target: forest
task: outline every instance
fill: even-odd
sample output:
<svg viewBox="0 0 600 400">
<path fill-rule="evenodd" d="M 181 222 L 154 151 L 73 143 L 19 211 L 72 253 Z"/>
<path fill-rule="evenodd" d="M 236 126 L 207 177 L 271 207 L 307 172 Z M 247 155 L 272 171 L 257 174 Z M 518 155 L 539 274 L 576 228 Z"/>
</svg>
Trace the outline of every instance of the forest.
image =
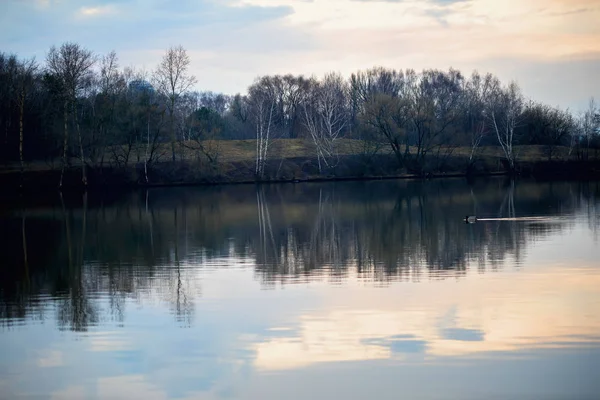
<svg viewBox="0 0 600 400">
<path fill-rule="evenodd" d="M 531 162 L 552 165 L 568 163 L 597 172 L 600 146 L 600 108 L 591 96 L 587 110 L 579 112 L 557 108 L 527 98 L 516 82 L 502 83 L 495 75 L 473 71 L 469 76 L 455 69 L 441 70 L 392 69 L 379 66 L 355 72 L 347 78 L 334 71 L 322 76 L 269 75 L 257 77 L 245 92 L 233 95 L 196 90 L 196 79 L 190 71 L 190 58 L 182 46 L 167 48 L 159 64 L 151 71 L 121 66 L 116 52 L 98 55 L 73 41 L 48 49 L 44 60 L 24 59 L 14 54 L 0 53 L 0 184 L 13 182 L 62 186 L 115 183 L 146 185 L 175 183 L 292 180 L 319 178 L 361 177 L 463 173 L 517 172 Z"/>
</svg>

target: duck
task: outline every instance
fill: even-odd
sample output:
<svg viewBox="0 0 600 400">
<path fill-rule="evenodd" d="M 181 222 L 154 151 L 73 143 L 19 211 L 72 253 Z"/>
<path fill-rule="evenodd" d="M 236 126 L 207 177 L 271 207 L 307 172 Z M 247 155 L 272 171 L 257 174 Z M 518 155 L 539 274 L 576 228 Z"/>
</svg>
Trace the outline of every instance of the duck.
<svg viewBox="0 0 600 400">
<path fill-rule="evenodd" d="M 475 223 L 477 220 L 476 216 L 470 216 L 466 215 L 464 221 L 466 222 L 464 223 L 470 224 Z"/>
</svg>

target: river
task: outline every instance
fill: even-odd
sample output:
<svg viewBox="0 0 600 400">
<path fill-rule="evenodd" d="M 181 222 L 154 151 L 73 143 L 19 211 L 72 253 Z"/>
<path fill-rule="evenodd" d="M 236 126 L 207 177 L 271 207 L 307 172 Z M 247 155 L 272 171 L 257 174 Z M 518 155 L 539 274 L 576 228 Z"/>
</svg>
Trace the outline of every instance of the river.
<svg viewBox="0 0 600 400">
<path fill-rule="evenodd" d="M 531 182 L 494 178 L 468 183 L 463 179 L 288 184 L 166 188 L 114 193 L 68 193 L 2 201 L 0 218 L 0 399 L 282 399 L 595 399 L 600 391 L 600 182 Z M 474 215 L 485 220 L 466 225 L 464 216 Z"/>
</svg>

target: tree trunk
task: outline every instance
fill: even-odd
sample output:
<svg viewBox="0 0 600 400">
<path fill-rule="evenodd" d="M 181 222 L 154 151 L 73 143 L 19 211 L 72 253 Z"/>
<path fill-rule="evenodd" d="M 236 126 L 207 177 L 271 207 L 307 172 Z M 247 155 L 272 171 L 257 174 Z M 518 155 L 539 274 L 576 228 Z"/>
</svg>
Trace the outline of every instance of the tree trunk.
<svg viewBox="0 0 600 400">
<path fill-rule="evenodd" d="M 144 165 L 144 169 L 146 185 L 148 182 L 148 174 L 147 167 L 148 159 L 148 155 L 150 144 L 150 120 L 148 116 L 147 127 L 147 142 L 145 154 Z"/>
<path fill-rule="evenodd" d="M 72 103 L 72 110 L 74 119 L 76 126 L 80 151 L 80 155 L 82 170 L 82 183 L 86 188 L 88 183 L 87 181 L 85 160 L 82 143 L 82 139 L 79 122 L 75 105 L 75 100 Z"/>
<path fill-rule="evenodd" d="M 62 164 L 59 184 L 59 188 L 61 188 L 63 184 L 63 179 L 67 156 L 68 134 L 68 105 L 65 99 L 64 108 L 64 132 L 63 151 Z"/>
<path fill-rule="evenodd" d="M 24 113 L 25 93 L 25 89 L 22 89 L 19 100 L 19 145 L 20 167 L 20 187 L 23 187 L 24 170 L 23 147 L 23 125 Z"/>
<path fill-rule="evenodd" d="M 174 103 L 172 100 L 171 105 L 171 107 L 169 111 L 170 115 L 170 133 L 171 139 L 172 157 L 172 161 L 175 162 L 176 160 L 175 141 L 176 141 L 175 137 L 174 126 Z"/>
</svg>

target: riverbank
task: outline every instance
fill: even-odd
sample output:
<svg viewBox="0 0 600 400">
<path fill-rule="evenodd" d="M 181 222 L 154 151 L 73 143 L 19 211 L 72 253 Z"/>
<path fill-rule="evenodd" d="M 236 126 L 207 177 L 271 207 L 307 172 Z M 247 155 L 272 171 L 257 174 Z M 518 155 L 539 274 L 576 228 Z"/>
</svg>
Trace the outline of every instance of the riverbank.
<svg viewBox="0 0 600 400">
<path fill-rule="evenodd" d="M 560 159 L 549 160 L 531 155 L 518 163 L 516 172 L 505 170 L 502 158 L 495 155 L 483 155 L 471 164 L 466 156 L 457 151 L 458 154 L 430 161 L 428 172 L 416 173 L 398 168 L 397 160 L 390 154 L 380 154 L 369 158 L 362 155 L 342 155 L 334 167 L 319 170 L 317 158 L 311 157 L 289 157 L 272 159 L 266 164 L 264 176 L 255 176 L 254 161 L 246 159 L 222 161 L 214 165 L 190 160 L 156 163 L 149 168 L 146 176 L 143 164 L 139 163 L 123 167 L 86 168 L 88 184 L 86 189 L 95 190 L 130 188 L 271 183 L 287 183 L 408 179 L 430 179 L 514 175 L 542 180 L 555 179 L 600 179 L 600 159 L 595 158 L 590 160 Z M 28 167 L 23 174 L 17 168 L 0 170 L 0 186 L 3 192 L 16 192 L 23 190 L 28 192 L 53 191 L 59 188 L 60 168 Z M 81 166 L 65 168 L 62 190 L 83 190 Z"/>
</svg>

